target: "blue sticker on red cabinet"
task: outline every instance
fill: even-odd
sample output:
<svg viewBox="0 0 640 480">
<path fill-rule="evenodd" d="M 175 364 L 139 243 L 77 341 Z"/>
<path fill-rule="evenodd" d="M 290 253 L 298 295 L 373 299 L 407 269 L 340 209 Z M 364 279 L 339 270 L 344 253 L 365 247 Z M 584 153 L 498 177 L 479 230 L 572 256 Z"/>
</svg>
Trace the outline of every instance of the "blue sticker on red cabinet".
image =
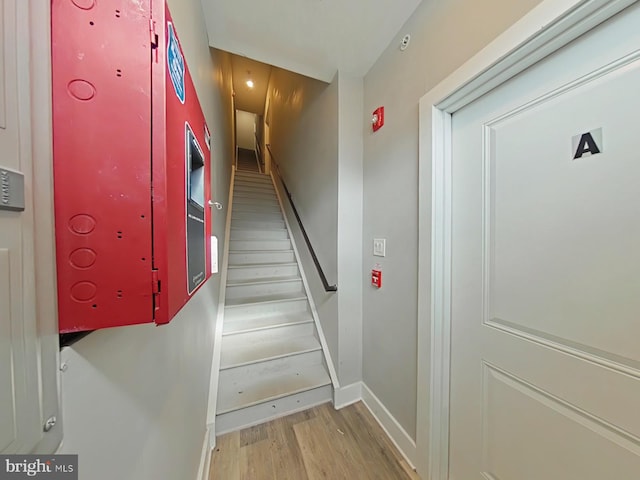
<svg viewBox="0 0 640 480">
<path fill-rule="evenodd" d="M 172 22 L 167 22 L 168 28 L 167 61 L 167 66 L 169 73 L 176 95 L 183 105 L 185 102 L 185 95 L 186 91 L 185 86 L 185 62 L 181 52 Z"/>
</svg>

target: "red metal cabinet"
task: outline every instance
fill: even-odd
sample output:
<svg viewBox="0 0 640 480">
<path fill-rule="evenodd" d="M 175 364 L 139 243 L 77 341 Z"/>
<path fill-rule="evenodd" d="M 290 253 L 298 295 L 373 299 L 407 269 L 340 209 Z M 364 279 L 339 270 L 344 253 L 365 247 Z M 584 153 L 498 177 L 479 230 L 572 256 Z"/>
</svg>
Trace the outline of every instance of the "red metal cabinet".
<svg viewBox="0 0 640 480">
<path fill-rule="evenodd" d="M 155 0 L 100 2 L 93 0 L 53 0 L 52 5 L 52 50 L 53 72 L 54 187 L 59 317 L 60 332 L 64 333 L 149 322 L 168 323 L 211 274 L 209 240 L 211 232 L 210 193 L 210 152 L 207 126 L 165 2 Z"/>
</svg>

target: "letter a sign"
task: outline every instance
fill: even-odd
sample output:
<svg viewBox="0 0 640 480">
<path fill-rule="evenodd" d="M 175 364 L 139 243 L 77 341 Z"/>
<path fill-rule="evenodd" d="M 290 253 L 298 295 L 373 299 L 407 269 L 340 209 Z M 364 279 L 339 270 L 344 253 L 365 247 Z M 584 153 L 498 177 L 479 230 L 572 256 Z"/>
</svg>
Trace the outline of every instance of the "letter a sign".
<svg viewBox="0 0 640 480">
<path fill-rule="evenodd" d="M 580 159 L 584 157 L 590 156 L 602 153 L 603 149 L 603 135 L 602 128 L 600 128 L 595 130 L 574 136 L 572 139 L 573 157 L 574 160 Z"/>
</svg>

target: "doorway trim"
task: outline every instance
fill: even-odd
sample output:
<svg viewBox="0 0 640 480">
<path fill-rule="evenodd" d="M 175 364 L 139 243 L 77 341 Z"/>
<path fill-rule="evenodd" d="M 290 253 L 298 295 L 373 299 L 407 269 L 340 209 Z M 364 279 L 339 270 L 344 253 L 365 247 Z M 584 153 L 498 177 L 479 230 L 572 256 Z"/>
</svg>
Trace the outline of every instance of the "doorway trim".
<svg viewBox="0 0 640 480">
<path fill-rule="evenodd" d="M 543 0 L 539 5 L 420 99 L 419 120 L 419 245 L 418 288 L 420 292 L 430 291 L 430 296 L 424 295 L 418 297 L 418 380 L 417 439 L 418 460 L 417 469 L 422 478 L 433 480 L 447 480 L 449 472 L 449 401 L 451 351 L 450 347 L 451 309 L 452 211 L 451 207 L 452 179 L 451 163 L 452 115 L 459 110 L 636 2 L 638 0 Z"/>
</svg>

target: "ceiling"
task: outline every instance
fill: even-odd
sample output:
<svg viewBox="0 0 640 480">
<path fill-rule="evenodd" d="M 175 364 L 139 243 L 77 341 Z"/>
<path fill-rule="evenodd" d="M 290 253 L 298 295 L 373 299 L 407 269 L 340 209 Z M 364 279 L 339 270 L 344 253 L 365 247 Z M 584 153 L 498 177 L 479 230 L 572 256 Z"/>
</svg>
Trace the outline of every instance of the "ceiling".
<svg viewBox="0 0 640 480">
<path fill-rule="evenodd" d="M 267 89 L 272 67 L 269 65 L 243 57 L 231 55 L 233 82 L 233 87 L 235 94 L 234 102 L 236 109 L 262 115 L 264 111 Z M 254 87 L 250 88 L 246 85 L 246 81 L 250 78 L 254 83 Z"/>
<path fill-rule="evenodd" d="M 364 76 L 422 0 L 202 0 L 211 46 L 328 82 L 332 80 L 337 70 Z"/>
</svg>

